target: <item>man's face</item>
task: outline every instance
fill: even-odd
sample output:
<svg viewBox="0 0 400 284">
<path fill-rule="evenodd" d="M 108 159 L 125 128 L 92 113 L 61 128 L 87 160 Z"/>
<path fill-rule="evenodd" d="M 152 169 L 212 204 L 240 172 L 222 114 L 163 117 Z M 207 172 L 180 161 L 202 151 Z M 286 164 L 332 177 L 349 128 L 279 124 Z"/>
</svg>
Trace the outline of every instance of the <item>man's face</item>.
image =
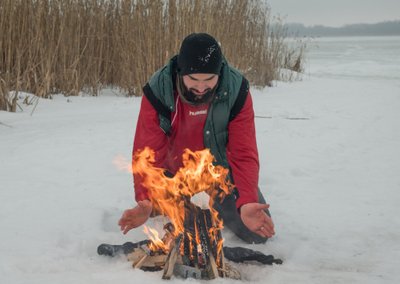
<svg viewBox="0 0 400 284">
<path fill-rule="evenodd" d="M 197 73 L 199 74 L 194 74 L 184 75 L 183 78 L 183 82 L 187 89 L 197 96 L 202 96 L 212 89 L 217 85 L 219 76 L 215 74 L 209 74 Z"/>
</svg>

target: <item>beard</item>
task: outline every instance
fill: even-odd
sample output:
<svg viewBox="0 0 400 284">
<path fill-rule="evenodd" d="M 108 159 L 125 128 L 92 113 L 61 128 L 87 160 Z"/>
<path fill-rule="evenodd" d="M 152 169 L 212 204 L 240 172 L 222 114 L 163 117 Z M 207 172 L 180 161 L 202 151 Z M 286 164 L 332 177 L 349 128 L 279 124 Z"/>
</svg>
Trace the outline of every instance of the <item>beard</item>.
<svg viewBox="0 0 400 284">
<path fill-rule="evenodd" d="M 210 88 L 206 89 L 206 92 L 200 95 L 196 94 L 197 90 L 193 88 L 187 89 L 187 88 L 184 84 L 182 79 L 178 79 L 179 85 L 179 94 L 183 100 L 185 102 L 189 104 L 197 106 L 202 105 L 208 104 L 209 103 L 213 100 L 218 83 L 214 88 Z"/>
</svg>

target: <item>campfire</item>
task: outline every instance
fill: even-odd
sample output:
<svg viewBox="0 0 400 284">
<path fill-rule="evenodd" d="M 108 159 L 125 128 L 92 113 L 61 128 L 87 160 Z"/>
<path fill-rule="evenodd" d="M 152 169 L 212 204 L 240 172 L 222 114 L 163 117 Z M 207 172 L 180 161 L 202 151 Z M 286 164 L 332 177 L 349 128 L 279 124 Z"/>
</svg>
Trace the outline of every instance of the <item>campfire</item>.
<svg viewBox="0 0 400 284">
<path fill-rule="evenodd" d="M 169 218 L 170 222 L 164 226 L 165 235 L 161 239 L 156 230 L 145 227 L 145 232 L 150 238 L 149 242 L 140 246 L 128 255 L 128 259 L 133 262 L 133 267 L 145 270 L 164 270 L 162 279 L 169 279 L 174 275 L 186 278 L 190 277 L 200 279 L 211 279 L 222 277 L 240 278 L 239 272 L 226 264 L 223 251 L 223 239 L 221 235 L 223 224 L 213 206 L 214 199 L 223 200 L 224 196 L 231 193 L 233 186 L 228 180 L 228 170 L 220 166 L 213 166 L 213 157 L 209 150 L 193 152 L 186 149 L 183 155 L 183 165 L 173 177 L 166 177 L 164 169 L 154 167 L 155 154 L 151 149 L 146 148 L 135 154 L 132 166 L 133 172 L 141 176 L 143 184 L 149 190 L 149 197 L 153 205 L 154 211 Z"/>
<path fill-rule="evenodd" d="M 192 237 L 189 231 L 174 238 L 171 232 L 172 224 L 168 223 L 164 228 L 166 232 L 162 240 L 170 244 L 168 250 L 155 248 L 153 240 L 136 248 L 132 252 L 127 255 L 128 260 L 132 262 L 133 268 L 138 268 L 147 271 L 156 271 L 163 270 L 163 279 L 170 279 L 173 275 L 185 278 L 207 279 L 207 280 L 219 277 L 227 277 L 235 279 L 240 279 L 240 272 L 225 262 L 223 251 L 218 254 L 218 248 L 216 244 L 210 242 L 210 237 L 203 231 L 201 239 L 198 244 Z M 201 216 L 204 212 L 199 211 Z"/>
<path fill-rule="evenodd" d="M 214 159 L 209 150 L 193 152 L 186 149 L 183 155 L 183 165 L 173 177 L 169 174 L 165 175 L 165 170 L 154 166 L 155 152 L 146 147 L 144 150 L 136 153 L 132 165 L 126 163 L 119 159 L 113 161 L 119 168 L 131 171 L 140 176 L 143 184 L 148 190 L 154 213 L 168 217 L 170 222 L 164 225 L 164 233 L 161 238 L 157 230 L 145 226 L 145 232 L 150 239 L 135 243 L 127 242 L 122 245 L 100 244 L 97 249 L 98 254 L 112 257 L 122 253 L 126 255 L 134 267 L 147 271 L 158 271 L 163 270 L 163 279 L 171 279 L 173 275 L 184 278 L 209 279 L 220 277 L 227 277 L 235 279 L 241 279 L 240 272 L 229 264 L 226 259 L 235 262 L 245 262 L 250 261 L 268 265 L 283 263 L 281 259 L 277 259 L 272 255 L 266 255 L 261 252 L 241 247 L 229 247 L 223 246 L 223 239 L 221 235 L 223 224 L 213 206 L 215 200 L 223 200 L 226 195 L 231 194 L 234 186 L 228 181 L 228 170 L 220 166 L 213 166 Z"/>
</svg>

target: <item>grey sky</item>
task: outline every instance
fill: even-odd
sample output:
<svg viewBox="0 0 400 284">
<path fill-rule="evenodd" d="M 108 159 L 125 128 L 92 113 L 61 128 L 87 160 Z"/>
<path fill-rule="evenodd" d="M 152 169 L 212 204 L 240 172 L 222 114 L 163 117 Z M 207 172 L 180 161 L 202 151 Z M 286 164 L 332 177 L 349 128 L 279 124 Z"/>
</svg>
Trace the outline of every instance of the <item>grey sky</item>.
<svg viewBox="0 0 400 284">
<path fill-rule="evenodd" d="M 320 24 L 328 26 L 341 26 L 346 24 L 361 23 L 373 23 L 392 20 L 400 20 L 400 0 L 266 0 L 269 4 L 272 10 L 272 15 L 276 15 L 285 16 L 285 23 L 302 23 L 306 25 L 311 25 Z"/>
</svg>

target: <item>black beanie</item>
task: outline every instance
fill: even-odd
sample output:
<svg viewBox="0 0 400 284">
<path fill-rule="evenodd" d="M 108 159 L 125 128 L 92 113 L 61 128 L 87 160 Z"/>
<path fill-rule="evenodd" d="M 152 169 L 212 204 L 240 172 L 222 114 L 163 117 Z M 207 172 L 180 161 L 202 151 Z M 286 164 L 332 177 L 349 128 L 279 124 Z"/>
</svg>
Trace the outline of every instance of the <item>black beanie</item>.
<svg viewBox="0 0 400 284">
<path fill-rule="evenodd" d="M 209 74 L 220 74 L 222 63 L 222 53 L 218 43 L 211 35 L 204 33 L 192 33 L 183 40 L 178 56 L 178 74 L 183 75 L 200 73 Z"/>
</svg>

